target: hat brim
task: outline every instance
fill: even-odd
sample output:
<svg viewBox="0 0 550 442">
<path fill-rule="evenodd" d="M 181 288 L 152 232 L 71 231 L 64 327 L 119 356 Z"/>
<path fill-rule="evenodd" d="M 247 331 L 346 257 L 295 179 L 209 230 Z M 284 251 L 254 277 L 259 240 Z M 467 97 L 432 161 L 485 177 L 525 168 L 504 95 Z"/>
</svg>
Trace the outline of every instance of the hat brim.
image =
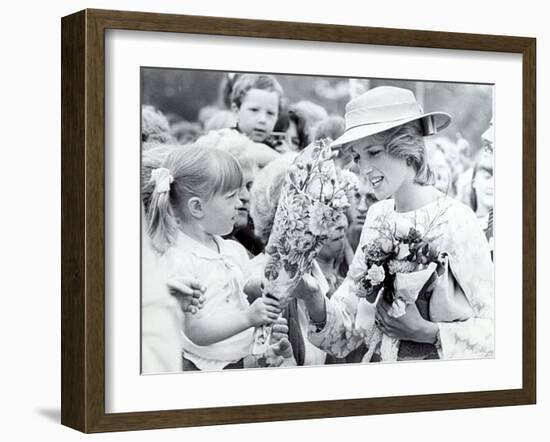
<svg viewBox="0 0 550 442">
<path fill-rule="evenodd" d="M 357 126 L 347 130 L 339 137 L 331 143 L 331 148 L 342 147 L 352 142 L 374 135 L 410 122 L 431 117 L 433 117 L 435 129 L 434 133 L 438 132 L 448 126 L 451 121 L 451 117 L 449 114 L 442 112 L 433 112 L 404 119 L 387 122 L 368 124 Z M 431 135 L 431 133 L 425 134 L 423 136 Z"/>
</svg>

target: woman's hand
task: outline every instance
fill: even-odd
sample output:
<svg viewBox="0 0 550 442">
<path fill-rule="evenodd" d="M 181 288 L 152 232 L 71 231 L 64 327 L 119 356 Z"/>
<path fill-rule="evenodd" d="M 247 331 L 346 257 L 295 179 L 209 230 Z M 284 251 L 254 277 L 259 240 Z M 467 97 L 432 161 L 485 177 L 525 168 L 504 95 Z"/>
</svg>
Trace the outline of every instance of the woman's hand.
<svg viewBox="0 0 550 442">
<path fill-rule="evenodd" d="M 251 327 L 256 327 L 272 324 L 280 316 L 281 310 L 278 301 L 267 297 L 259 297 L 250 306 L 246 314 Z"/>
<path fill-rule="evenodd" d="M 272 330 L 270 340 L 271 344 L 279 342 L 281 339 L 286 338 L 288 339 L 288 330 L 289 332 L 287 321 L 284 317 L 279 317 L 272 326 Z"/>
<path fill-rule="evenodd" d="M 205 289 L 199 282 L 192 278 L 173 277 L 168 280 L 167 284 L 170 294 L 176 298 L 180 305 L 182 311 L 194 314 L 198 312 L 198 310 L 203 308 L 203 304 L 204 300 L 203 296 Z"/>
<path fill-rule="evenodd" d="M 288 339 L 289 338 L 282 338 L 276 343 L 271 345 L 268 349 L 268 354 L 271 349 L 276 357 L 281 357 L 285 359 L 293 358 L 293 354 L 292 347 Z M 295 361 L 294 364 L 295 366 Z"/>
<path fill-rule="evenodd" d="M 437 324 L 426 320 L 421 316 L 415 303 L 407 305 L 404 315 L 397 318 L 392 317 L 387 313 L 391 305 L 380 296 L 376 309 L 376 320 L 383 333 L 391 337 L 399 339 L 432 344 L 436 342 L 436 337 L 438 330 Z"/>
<path fill-rule="evenodd" d="M 321 322 L 326 320 L 326 311 L 325 298 L 321 290 L 318 280 L 312 275 L 308 274 L 304 274 L 298 285 L 291 296 L 303 300 L 309 316 L 314 322 Z"/>
<path fill-rule="evenodd" d="M 294 291 L 292 295 L 293 297 L 304 300 L 306 303 L 312 299 L 322 297 L 321 289 L 317 280 L 313 275 L 308 274 L 304 274 L 301 279 Z"/>
</svg>

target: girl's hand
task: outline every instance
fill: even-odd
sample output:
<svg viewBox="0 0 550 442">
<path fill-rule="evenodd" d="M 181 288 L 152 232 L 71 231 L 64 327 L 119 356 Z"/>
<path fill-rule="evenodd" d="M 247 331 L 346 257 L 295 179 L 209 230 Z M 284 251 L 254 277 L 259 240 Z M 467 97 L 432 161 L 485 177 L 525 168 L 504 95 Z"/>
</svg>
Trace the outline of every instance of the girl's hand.
<svg viewBox="0 0 550 442">
<path fill-rule="evenodd" d="M 204 297 L 203 296 L 205 289 L 199 282 L 192 278 L 173 277 L 168 280 L 167 284 L 170 294 L 177 299 L 183 312 L 194 314 L 203 308 Z"/>
<path fill-rule="evenodd" d="M 257 274 L 252 275 L 247 281 L 243 290 L 247 296 L 250 303 L 251 303 L 257 298 L 262 296 L 262 276 L 261 272 L 257 272 Z"/>
<path fill-rule="evenodd" d="M 276 300 L 266 297 L 258 298 L 252 303 L 247 311 L 247 318 L 251 326 L 256 327 L 272 324 L 279 317 L 281 310 Z"/>
<path fill-rule="evenodd" d="M 391 337 L 399 339 L 422 343 L 435 343 L 438 330 L 437 324 L 426 320 L 421 316 L 415 303 L 407 305 L 403 316 L 395 318 L 388 314 L 391 305 L 380 296 L 376 309 L 376 320 L 383 333 Z"/>
</svg>

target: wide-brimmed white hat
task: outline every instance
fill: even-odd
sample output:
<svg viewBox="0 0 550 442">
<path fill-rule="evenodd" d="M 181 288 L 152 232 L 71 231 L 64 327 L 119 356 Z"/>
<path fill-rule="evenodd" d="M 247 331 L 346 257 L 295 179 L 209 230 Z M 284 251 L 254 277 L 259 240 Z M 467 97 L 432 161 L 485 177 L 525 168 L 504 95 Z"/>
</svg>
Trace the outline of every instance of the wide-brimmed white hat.
<svg viewBox="0 0 550 442">
<path fill-rule="evenodd" d="M 410 90 L 391 86 L 382 86 L 374 88 L 351 100 L 346 106 L 345 120 L 346 124 L 345 132 L 330 145 L 334 147 L 338 147 L 352 142 L 416 120 L 422 120 L 424 135 L 430 135 L 443 129 L 451 123 L 451 116 L 443 112 L 437 112 L 425 113 L 413 94 Z"/>
</svg>

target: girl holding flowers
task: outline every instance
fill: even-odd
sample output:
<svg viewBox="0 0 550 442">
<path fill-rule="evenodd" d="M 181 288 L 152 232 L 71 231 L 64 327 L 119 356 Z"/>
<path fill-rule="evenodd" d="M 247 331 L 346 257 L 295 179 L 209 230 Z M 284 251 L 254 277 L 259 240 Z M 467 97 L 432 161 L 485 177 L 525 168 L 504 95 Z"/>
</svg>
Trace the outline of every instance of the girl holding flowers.
<svg viewBox="0 0 550 442">
<path fill-rule="evenodd" d="M 429 169 L 423 137 L 444 129 L 450 122 L 451 116 L 442 112 L 424 113 L 410 90 L 393 87 L 377 87 L 350 101 L 346 107 L 346 131 L 331 146 L 350 152 L 358 163 L 361 175 L 368 179 L 378 200 L 368 211 L 359 244 L 345 280 L 330 300 L 323 296 L 313 278 L 304 276 L 299 292 L 310 317 L 309 339 L 316 346 L 337 357 L 344 357 L 365 342 L 369 348 L 364 360 L 448 359 L 493 357 L 494 349 L 494 302 L 492 262 L 487 242 L 473 212 L 470 208 L 433 187 L 433 175 Z"/>
<path fill-rule="evenodd" d="M 183 289 L 173 280 L 201 282 L 194 289 L 198 299 L 193 308 L 185 308 L 182 324 L 183 370 L 217 370 L 227 368 L 243 368 L 250 353 L 253 337 L 253 328 L 266 324 L 273 324 L 278 318 L 280 310 L 276 301 L 260 298 L 250 305 L 243 291 L 244 277 L 248 264 L 248 256 L 245 249 L 235 241 L 225 240 L 220 236 L 231 233 L 240 207 L 239 193 L 243 178 L 241 169 L 236 159 L 231 154 L 203 143 L 176 148 L 168 153 L 161 166 L 153 170 L 148 186 L 153 187 L 147 210 L 147 224 L 152 246 L 162 255 L 167 265 L 170 289 L 185 294 L 187 287 Z M 281 339 L 276 350 L 282 351 L 289 348 L 287 339 Z"/>
</svg>

